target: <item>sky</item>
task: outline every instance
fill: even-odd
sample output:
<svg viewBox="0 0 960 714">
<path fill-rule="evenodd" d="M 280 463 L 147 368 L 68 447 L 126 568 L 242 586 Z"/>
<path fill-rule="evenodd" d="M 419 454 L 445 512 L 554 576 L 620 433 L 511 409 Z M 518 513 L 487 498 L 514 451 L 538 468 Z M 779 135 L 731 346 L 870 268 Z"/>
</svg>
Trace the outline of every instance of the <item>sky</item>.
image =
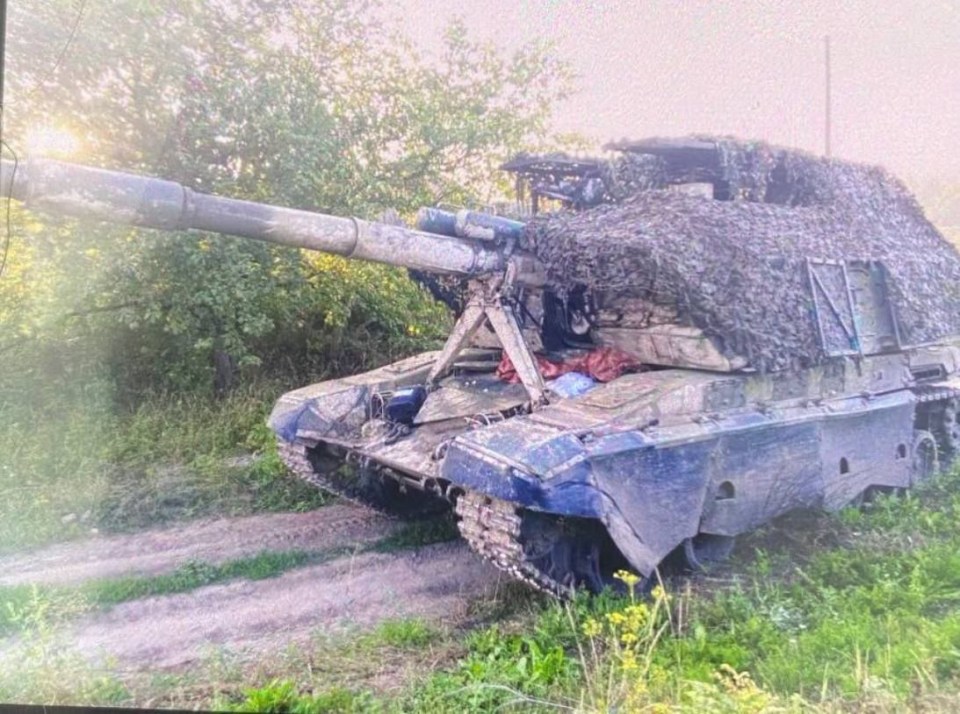
<svg viewBox="0 0 960 714">
<path fill-rule="evenodd" d="M 436 46 L 441 29 L 452 17 L 463 17 L 476 38 L 488 40 L 508 51 L 536 39 L 550 40 L 578 73 L 578 93 L 557 110 L 555 126 L 560 131 L 578 131 L 600 144 L 610 140 L 695 133 L 728 134 L 802 148 L 820 153 L 824 151 L 825 64 L 824 37 L 830 35 L 832 75 L 832 142 L 833 156 L 884 165 L 909 180 L 955 179 L 960 172 L 960 0 L 853 0 L 845 2 L 824 0 L 763 1 L 641 0 L 634 2 L 577 2 L 573 0 L 400 0 L 407 5 L 399 16 L 406 33 L 426 50 Z"/>
</svg>

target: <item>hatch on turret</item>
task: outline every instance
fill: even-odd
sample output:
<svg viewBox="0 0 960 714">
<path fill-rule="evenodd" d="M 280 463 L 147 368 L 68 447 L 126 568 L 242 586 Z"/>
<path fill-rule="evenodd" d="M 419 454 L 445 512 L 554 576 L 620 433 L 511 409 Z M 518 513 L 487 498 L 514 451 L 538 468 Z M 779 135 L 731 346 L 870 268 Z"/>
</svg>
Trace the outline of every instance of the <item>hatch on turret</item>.
<svg viewBox="0 0 960 714">
<path fill-rule="evenodd" d="M 827 356 L 844 356 L 873 354 L 900 349 L 901 345 L 897 321 L 889 300 L 886 273 L 882 262 L 858 260 L 845 261 L 810 260 L 806 263 L 816 321 L 822 350 Z"/>
</svg>

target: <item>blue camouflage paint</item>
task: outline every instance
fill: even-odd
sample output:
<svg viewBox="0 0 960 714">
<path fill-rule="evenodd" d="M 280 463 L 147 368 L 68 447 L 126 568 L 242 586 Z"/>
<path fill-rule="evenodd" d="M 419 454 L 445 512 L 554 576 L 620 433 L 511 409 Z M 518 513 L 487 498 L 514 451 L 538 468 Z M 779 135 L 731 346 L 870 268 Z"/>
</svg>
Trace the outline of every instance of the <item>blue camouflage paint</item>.
<svg viewBox="0 0 960 714">
<path fill-rule="evenodd" d="M 829 466 L 840 458 L 831 444 L 840 444 L 868 468 L 852 488 L 863 488 L 867 483 L 899 478 L 884 461 L 859 455 L 863 450 L 853 445 L 867 442 L 860 431 L 873 429 L 883 441 L 895 445 L 912 426 L 912 400 L 907 393 L 875 397 L 869 404 L 857 399 L 836 403 L 829 410 L 800 408 L 792 418 L 753 411 L 644 431 L 634 429 L 605 435 L 578 435 L 522 417 L 460 436 L 450 445 L 440 473 L 456 484 L 529 508 L 566 516 L 594 518 L 604 523 L 622 551 L 641 572 L 648 572 L 685 539 L 702 532 L 736 536 L 792 509 L 830 504 L 830 495 L 823 473 L 825 460 Z M 717 500 L 719 483 L 732 483 L 737 499 Z"/>
<path fill-rule="evenodd" d="M 355 453 L 416 475 L 429 470 L 429 476 L 530 509 L 562 516 L 594 519 L 602 523 L 631 565 L 646 574 L 685 539 L 703 533 L 735 536 L 792 509 L 805 506 L 839 508 L 869 485 L 909 485 L 910 460 L 893 456 L 901 446 L 905 455 L 912 443 L 915 396 L 906 390 L 826 400 L 784 401 L 774 406 L 738 407 L 709 412 L 689 395 L 694 388 L 708 401 L 721 392 L 714 385 L 731 377 L 710 378 L 701 372 L 679 381 L 668 371 L 636 376 L 617 385 L 603 385 L 581 399 L 576 411 L 570 403 L 476 428 L 465 419 L 460 433 L 447 431 L 444 455 L 425 463 L 420 455 L 440 442 L 417 442 L 420 427 L 388 448 L 361 433 L 373 387 L 341 380 L 319 391 L 292 393 L 275 410 L 270 423 L 282 438 L 334 442 Z M 664 420 L 664 409 L 689 409 L 689 416 L 677 411 Z M 840 459 L 851 468 L 838 479 Z M 882 382 L 882 371 L 864 375 Z M 890 363 L 890 373 L 895 378 L 897 365 Z"/>
</svg>

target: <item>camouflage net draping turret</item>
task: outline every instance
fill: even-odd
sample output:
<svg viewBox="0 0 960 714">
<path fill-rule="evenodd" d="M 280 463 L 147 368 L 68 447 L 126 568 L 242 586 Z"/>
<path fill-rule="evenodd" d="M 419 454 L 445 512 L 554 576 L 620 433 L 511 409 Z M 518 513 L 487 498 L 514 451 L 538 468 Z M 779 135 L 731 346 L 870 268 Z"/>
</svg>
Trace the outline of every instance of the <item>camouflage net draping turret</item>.
<svg viewBox="0 0 960 714">
<path fill-rule="evenodd" d="M 745 355 L 753 368 L 773 371 L 823 361 L 805 264 L 807 258 L 831 260 L 880 259 L 887 268 L 890 296 L 905 344 L 921 344 L 960 332 L 960 256 L 926 219 L 920 206 L 901 182 L 879 168 L 826 159 L 757 143 L 747 144 L 725 139 L 707 139 L 717 146 L 712 168 L 699 165 L 671 166 L 660 157 L 626 154 L 620 167 L 606 176 L 620 181 L 607 192 L 620 201 L 580 212 L 564 211 L 539 216 L 526 226 L 526 244 L 546 264 L 549 282 L 561 291 L 583 284 L 608 298 L 639 297 L 676 307 L 684 323 L 702 328 L 728 355 Z M 718 200 L 666 190 L 642 190 L 690 181 L 709 181 L 730 200 Z"/>
</svg>

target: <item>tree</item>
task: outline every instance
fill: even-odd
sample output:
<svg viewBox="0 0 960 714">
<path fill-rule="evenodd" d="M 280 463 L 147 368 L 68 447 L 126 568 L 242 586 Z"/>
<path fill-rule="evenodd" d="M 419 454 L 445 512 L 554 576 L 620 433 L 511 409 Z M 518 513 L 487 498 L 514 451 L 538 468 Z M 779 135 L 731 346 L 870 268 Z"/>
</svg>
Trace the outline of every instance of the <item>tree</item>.
<svg viewBox="0 0 960 714">
<path fill-rule="evenodd" d="M 230 0 L 225 2 L 121 0 L 91 5 L 67 54 L 54 71 L 49 37 L 63 41 L 70 2 L 34 0 L 20 4 L 11 18 L 9 134 L 15 144 L 37 123 L 62 123 L 83 138 L 85 160 L 105 166 L 159 174 L 204 191 L 334 213 L 374 217 L 389 207 L 407 215 L 422 204 L 487 200 L 497 195 L 496 166 L 511 153 L 547 142 L 551 107 L 569 91 L 569 71 L 544 46 L 531 46 L 505 59 L 489 46 L 471 41 L 462 23 L 450 25 L 440 57 L 424 58 L 392 27 L 380 20 L 376 3 L 341 0 Z M 69 229 L 76 248 L 61 248 L 61 260 L 76 250 L 97 253 L 77 300 L 85 307 L 84 328 L 113 344 L 111 365 L 130 382 L 183 386 L 215 375 L 223 387 L 234 367 L 278 358 L 274 345 L 284 344 L 283 356 L 301 368 L 321 344 L 331 359 L 369 360 L 371 350 L 388 357 L 440 332 L 440 310 L 397 269 L 360 265 L 254 242 L 199 235 L 147 235 L 142 231 L 83 226 Z M 353 356 L 332 354 L 336 334 L 363 334 L 375 344 L 348 343 Z M 53 258 L 34 255 L 35 275 Z"/>
<path fill-rule="evenodd" d="M 941 180 L 930 180 L 920 185 L 917 195 L 928 217 L 947 238 L 960 248 L 960 183 Z"/>
</svg>

